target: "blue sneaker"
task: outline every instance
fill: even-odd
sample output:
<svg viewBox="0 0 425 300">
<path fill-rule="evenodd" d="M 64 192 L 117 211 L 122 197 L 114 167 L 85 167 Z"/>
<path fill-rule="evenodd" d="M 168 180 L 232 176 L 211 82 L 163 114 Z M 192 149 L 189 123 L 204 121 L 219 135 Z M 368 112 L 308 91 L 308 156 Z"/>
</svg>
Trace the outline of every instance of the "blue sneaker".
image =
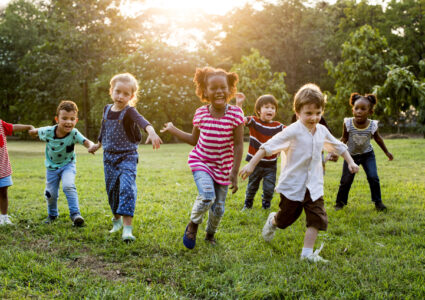
<svg viewBox="0 0 425 300">
<path fill-rule="evenodd" d="M 185 247 L 189 249 L 193 249 L 195 247 L 196 243 L 196 237 L 198 226 L 198 224 L 193 223 L 192 222 L 188 224 L 185 230 L 183 237 L 183 243 Z M 192 223 L 194 225 L 195 225 L 195 231 L 193 232 L 188 232 L 189 225 Z M 193 238 L 189 238 L 188 235 L 188 233 L 193 235 Z"/>
</svg>

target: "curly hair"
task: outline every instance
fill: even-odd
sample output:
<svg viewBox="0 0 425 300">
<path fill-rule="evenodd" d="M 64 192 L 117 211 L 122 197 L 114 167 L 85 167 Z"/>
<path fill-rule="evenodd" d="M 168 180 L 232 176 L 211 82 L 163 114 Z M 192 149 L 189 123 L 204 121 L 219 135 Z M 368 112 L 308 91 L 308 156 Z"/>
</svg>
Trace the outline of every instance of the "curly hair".
<svg viewBox="0 0 425 300">
<path fill-rule="evenodd" d="M 323 94 L 318 86 L 312 83 L 309 83 L 302 86 L 297 92 L 294 98 L 293 110 L 297 113 L 299 113 L 304 105 L 314 104 L 318 107 L 322 108 L 324 110 L 326 102 L 326 96 Z"/>
<path fill-rule="evenodd" d="M 112 96 L 112 92 L 117 82 L 121 82 L 125 84 L 129 84 L 131 86 L 132 92 L 134 96 L 129 103 L 131 106 L 135 106 L 138 101 L 138 96 L 137 98 L 139 87 L 138 83 L 136 79 L 132 74 L 128 73 L 122 73 L 120 74 L 114 75 L 110 81 L 110 93 Z"/>
<path fill-rule="evenodd" d="M 358 93 L 352 93 L 350 97 L 349 102 L 351 106 L 354 106 L 356 101 L 362 99 L 363 99 L 369 102 L 371 111 L 373 111 L 374 106 L 376 105 L 378 100 L 376 96 L 372 94 L 367 94 L 363 96 Z"/>
<path fill-rule="evenodd" d="M 64 110 L 68 112 L 76 112 L 78 115 L 78 108 L 75 102 L 68 100 L 62 100 L 59 104 L 56 111 L 56 116 L 59 116 L 59 112 L 62 110 Z"/>
<path fill-rule="evenodd" d="M 210 76 L 220 75 L 226 77 L 229 90 L 228 98 L 225 100 L 228 102 L 234 97 L 237 91 L 236 85 L 239 79 L 237 74 L 233 72 L 227 72 L 224 70 L 219 68 L 205 67 L 201 69 L 197 67 L 193 81 L 196 86 L 196 94 L 202 102 L 209 102 L 206 96 L 207 81 Z"/>
</svg>

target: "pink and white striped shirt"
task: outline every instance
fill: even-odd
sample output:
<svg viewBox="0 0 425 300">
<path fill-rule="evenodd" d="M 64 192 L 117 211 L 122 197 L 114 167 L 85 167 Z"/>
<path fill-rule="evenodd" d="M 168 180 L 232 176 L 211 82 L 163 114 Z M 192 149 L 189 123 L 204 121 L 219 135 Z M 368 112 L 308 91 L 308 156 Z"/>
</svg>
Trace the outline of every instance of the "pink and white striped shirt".
<svg viewBox="0 0 425 300">
<path fill-rule="evenodd" d="M 205 105 L 196 110 L 193 120 L 193 125 L 198 127 L 200 131 L 199 139 L 195 147 L 189 154 L 188 163 L 192 171 L 204 171 L 211 175 L 215 182 L 222 185 L 231 185 L 229 178 L 230 172 L 233 166 L 233 161 L 234 129 L 243 123 L 244 113 L 239 107 L 231 105 L 227 105 L 224 116 L 218 119 L 213 117 L 209 111 L 209 105 Z"/>
</svg>

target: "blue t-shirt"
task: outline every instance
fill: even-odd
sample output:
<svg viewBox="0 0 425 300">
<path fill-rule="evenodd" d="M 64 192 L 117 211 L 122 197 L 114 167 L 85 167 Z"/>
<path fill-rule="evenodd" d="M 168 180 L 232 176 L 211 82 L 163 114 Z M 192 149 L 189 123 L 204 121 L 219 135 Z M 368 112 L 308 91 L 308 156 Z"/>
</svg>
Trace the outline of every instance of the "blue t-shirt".
<svg viewBox="0 0 425 300">
<path fill-rule="evenodd" d="M 78 130 L 74 128 L 69 134 L 61 138 L 56 137 L 56 133 L 57 125 L 54 126 L 50 126 L 44 127 L 38 129 L 38 133 L 40 140 L 47 142 L 45 150 L 45 154 L 46 158 L 45 163 L 46 168 L 50 170 L 56 170 L 66 165 L 71 162 L 76 162 L 76 156 L 74 150 L 74 145 L 77 143 L 83 144 L 86 139 Z"/>
</svg>

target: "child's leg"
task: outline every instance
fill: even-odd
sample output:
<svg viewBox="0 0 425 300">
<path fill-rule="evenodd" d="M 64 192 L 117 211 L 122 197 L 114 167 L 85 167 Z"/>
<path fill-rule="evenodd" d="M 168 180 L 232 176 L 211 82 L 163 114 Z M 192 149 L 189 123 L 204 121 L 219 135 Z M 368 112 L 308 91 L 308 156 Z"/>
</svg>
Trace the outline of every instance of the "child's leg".
<svg viewBox="0 0 425 300">
<path fill-rule="evenodd" d="M 370 152 L 365 154 L 364 155 L 364 160 L 362 164 L 363 168 L 365 171 L 370 188 L 372 201 L 376 204 L 377 203 L 382 202 L 381 195 L 380 183 L 377 171 L 377 167 L 376 162 L 375 155 L 373 151 Z"/>
<path fill-rule="evenodd" d="M 75 184 L 76 168 L 75 163 L 69 163 L 68 165 L 64 166 L 61 175 L 62 183 L 62 187 L 63 191 L 66 196 L 69 208 L 70 216 L 76 215 L 80 215 L 78 196 Z"/>
<path fill-rule="evenodd" d="M 132 170 L 123 170 L 119 178 L 119 201 L 117 209 L 114 214 L 123 216 L 123 222 L 127 222 L 127 225 L 131 225 L 132 219 L 134 215 L 136 199 L 137 197 L 136 172 Z"/>
<path fill-rule="evenodd" d="M 244 207 L 251 208 L 252 208 L 254 199 L 259 187 L 262 177 L 262 168 L 257 166 L 249 177 L 248 183 L 246 191 L 246 194 Z"/>
<path fill-rule="evenodd" d="M 314 245 L 318 235 L 318 229 L 310 226 L 311 227 L 308 227 L 305 233 L 304 242 L 304 248 L 309 248 L 313 249 Z"/>
<path fill-rule="evenodd" d="M 225 201 L 227 194 L 228 186 L 218 184 L 214 183 L 215 194 L 216 196 L 215 200 L 213 204 L 209 210 L 208 220 L 207 224 L 206 231 L 209 236 L 213 236 L 217 230 L 219 224 L 224 214 L 225 208 Z"/>
<path fill-rule="evenodd" d="M 45 196 L 47 203 L 47 209 L 48 215 L 52 217 L 56 217 L 60 214 L 58 214 L 57 202 L 59 189 L 60 179 L 61 178 L 59 172 L 57 171 L 50 170 L 46 170 L 46 181 Z"/>
<path fill-rule="evenodd" d="M 8 211 L 8 186 L 4 187 L 1 187 L 0 190 L 0 211 L 2 215 L 7 215 Z"/>
<path fill-rule="evenodd" d="M 349 192 L 353 181 L 355 176 L 355 174 L 350 173 L 347 162 L 345 160 L 343 164 L 343 169 L 338 192 L 336 201 L 336 205 L 342 207 L 345 205 L 347 205 Z"/>
<path fill-rule="evenodd" d="M 266 209 L 270 208 L 274 192 L 276 180 L 276 166 L 272 167 L 263 169 L 263 189 L 262 202 L 262 206 L 265 210 Z"/>
</svg>

